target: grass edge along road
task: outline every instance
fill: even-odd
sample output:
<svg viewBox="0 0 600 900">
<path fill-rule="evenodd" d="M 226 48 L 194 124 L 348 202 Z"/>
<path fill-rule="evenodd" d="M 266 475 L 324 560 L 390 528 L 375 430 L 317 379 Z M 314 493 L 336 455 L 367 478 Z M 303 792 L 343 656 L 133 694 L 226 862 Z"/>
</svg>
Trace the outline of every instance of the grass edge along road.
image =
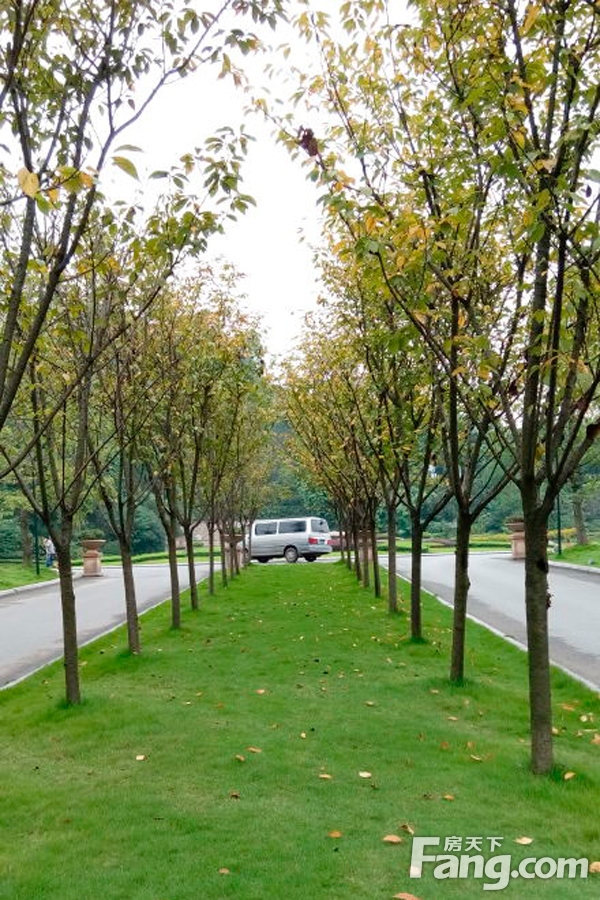
<svg viewBox="0 0 600 900">
<path fill-rule="evenodd" d="M 143 616 L 144 655 L 127 656 L 122 630 L 82 649 L 84 704 L 64 709 L 62 668 L 57 663 L 0 695 L 0 765 L 4 776 L 0 809 L 0 899 L 5 900 L 67 900 L 101 896 L 110 900 L 226 900 L 291 900 L 371 900 L 408 892 L 423 900 L 481 897 L 482 879 L 436 881 L 426 865 L 421 879 L 408 879 L 412 831 L 418 836 L 504 838 L 499 853 L 512 855 L 513 868 L 525 857 L 600 859 L 598 697 L 560 672 L 553 673 L 557 767 L 553 778 L 536 778 L 529 773 L 525 654 L 470 622 L 468 636 L 468 683 L 460 689 L 447 683 L 450 611 L 430 597 L 424 599 L 425 645 L 410 642 L 406 616 L 388 616 L 384 601 L 375 601 L 341 565 L 255 566 L 211 600 L 204 593 L 201 613 L 186 612 L 180 633 L 170 630 L 168 603 Z M 598 897 L 600 875 L 585 880 L 513 880 L 503 892 L 516 898 Z"/>
</svg>

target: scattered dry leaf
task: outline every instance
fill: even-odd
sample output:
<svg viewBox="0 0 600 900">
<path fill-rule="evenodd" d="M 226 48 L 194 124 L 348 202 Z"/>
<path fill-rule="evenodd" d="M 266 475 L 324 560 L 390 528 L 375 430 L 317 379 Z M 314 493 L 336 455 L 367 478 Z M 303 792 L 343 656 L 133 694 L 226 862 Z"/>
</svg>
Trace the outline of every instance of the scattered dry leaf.
<svg viewBox="0 0 600 900">
<path fill-rule="evenodd" d="M 370 706 L 368 707 L 373 707 L 377 705 L 375 701 L 372 701 L 368 700 L 370 701 L 365 701 L 365 705 Z"/>
<path fill-rule="evenodd" d="M 600 745 L 600 734 L 596 733 L 593 738 L 592 737 L 591 743 L 595 745 Z"/>
<path fill-rule="evenodd" d="M 430 693 L 435 694 L 439 694 L 439 690 L 437 689 L 432 689 L 431 688 Z"/>
<path fill-rule="evenodd" d="M 257 754 L 263 753 L 262 749 L 261 749 L 257 747 L 251 746 L 247 748 L 249 752 Z"/>
<path fill-rule="evenodd" d="M 401 892 L 394 895 L 394 900 L 419 900 L 421 899 L 410 893 L 405 892 Z"/>
<path fill-rule="evenodd" d="M 472 760 L 480 762 L 481 761 L 483 761 L 482 757 L 481 757 L 477 755 L 471 754 L 470 757 Z"/>
<path fill-rule="evenodd" d="M 445 750 L 449 750 L 450 748 L 450 746 L 448 742 L 446 741 L 442 741 L 440 744 L 440 749 Z"/>
<path fill-rule="evenodd" d="M 533 843 L 533 839 L 529 837 L 523 836 L 516 839 L 515 838 L 515 843 L 522 845 L 528 845 Z"/>
<path fill-rule="evenodd" d="M 307 735 L 306 736 L 306 732 L 301 732 L 300 734 L 300 738 L 302 739 L 306 739 Z"/>
<path fill-rule="evenodd" d="M 146 756 L 142 754 L 138 754 L 140 755 L 136 755 L 136 761 L 142 761 L 146 760 Z"/>
<path fill-rule="evenodd" d="M 262 695 L 266 693 L 266 690 L 264 689 L 257 689 L 256 692 L 257 694 Z"/>
<path fill-rule="evenodd" d="M 600 874 L 600 861 L 595 861 L 590 863 L 588 871 L 591 874 Z"/>
<path fill-rule="evenodd" d="M 458 717 L 454 716 L 447 716 L 447 719 L 450 721 L 458 721 Z"/>
<path fill-rule="evenodd" d="M 332 780 L 333 776 L 331 774 L 325 773 L 320 773 L 319 776 L 320 779 L 327 780 Z"/>
<path fill-rule="evenodd" d="M 218 870 L 218 873 L 222 875 L 226 875 L 230 874 L 230 870 L 228 868 L 224 867 L 223 867 Z"/>
<path fill-rule="evenodd" d="M 444 794 L 446 795 L 442 795 L 442 799 L 446 801 L 453 801 L 455 800 L 455 796 L 451 794 Z"/>
<path fill-rule="evenodd" d="M 409 823 L 403 823 L 400 825 L 400 829 L 408 833 L 412 836 L 414 836 L 415 832 L 413 826 Z"/>
<path fill-rule="evenodd" d="M 338 830 L 333 830 L 328 833 L 328 837 L 336 839 L 341 837 L 342 836 L 342 832 Z"/>
<path fill-rule="evenodd" d="M 395 845 L 403 843 L 404 838 L 394 834 L 390 834 L 383 837 L 382 841 L 388 844 L 393 844 Z"/>
<path fill-rule="evenodd" d="M 576 773 L 572 771 L 566 771 L 563 777 L 564 780 L 570 780 L 576 777 Z"/>
<path fill-rule="evenodd" d="M 575 707 L 569 704 L 565 703 L 563 703 L 562 705 L 561 703 L 561 708 L 566 711 L 575 711 Z"/>
<path fill-rule="evenodd" d="M 241 799 L 241 794 L 237 791 L 231 791 L 229 795 L 230 799 L 233 799 L 237 800 Z"/>
<path fill-rule="evenodd" d="M 236 760 L 240 762 L 245 762 L 245 757 L 241 754 L 236 754 L 235 757 Z"/>
<path fill-rule="evenodd" d="M 367 779 L 372 777 L 372 773 L 368 771 L 359 771 L 359 777 Z"/>
</svg>

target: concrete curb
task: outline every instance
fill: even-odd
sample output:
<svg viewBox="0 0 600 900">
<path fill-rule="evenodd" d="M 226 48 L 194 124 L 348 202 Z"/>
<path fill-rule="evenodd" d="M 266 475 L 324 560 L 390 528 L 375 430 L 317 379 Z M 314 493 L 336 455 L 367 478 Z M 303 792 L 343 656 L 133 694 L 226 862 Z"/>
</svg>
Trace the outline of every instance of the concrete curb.
<svg viewBox="0 0 600 900">
<path fill-rule="evenodd" d="M 51 587 L 55 585 L 59 585 L 59 581 L 58 577 L 54 580 L 49 580 L 41 582 L 37 582 L 0 591 L 0 598 L 7 596 L 16 595 L 28 591 Z M 76 573 L 72 576 L 74 581 L 79 579 L 82 577 L 82 573 Z"/>
</svg>

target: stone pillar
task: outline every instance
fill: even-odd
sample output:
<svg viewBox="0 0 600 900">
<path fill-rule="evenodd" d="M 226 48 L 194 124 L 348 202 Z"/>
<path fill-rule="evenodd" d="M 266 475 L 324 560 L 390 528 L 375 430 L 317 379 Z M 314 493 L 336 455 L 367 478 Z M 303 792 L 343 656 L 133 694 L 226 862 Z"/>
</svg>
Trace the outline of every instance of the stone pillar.
<svg viewBox="0 0 600 900">
<path fill-rule="evenodd" d="M 102 539 L 82 539 L 83 553 L 83 576 L 102 576 L 101 557 L 100 548 L 107 542 Z"/>
</svg>

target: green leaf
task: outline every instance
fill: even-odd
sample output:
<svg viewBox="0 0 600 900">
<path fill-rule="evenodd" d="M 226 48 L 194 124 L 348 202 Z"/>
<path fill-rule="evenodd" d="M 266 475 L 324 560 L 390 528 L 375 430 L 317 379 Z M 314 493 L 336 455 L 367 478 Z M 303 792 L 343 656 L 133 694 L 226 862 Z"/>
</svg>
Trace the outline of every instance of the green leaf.
<svg viewBox="0 0 600 900">
<path fill-rule="evenodd" d="M 139 181 L 139 178 L 136 167 L 132 161 L 125 157 L 117 156 L 113 156 L 113 163 L 131 177 Z"/>
</svg>

